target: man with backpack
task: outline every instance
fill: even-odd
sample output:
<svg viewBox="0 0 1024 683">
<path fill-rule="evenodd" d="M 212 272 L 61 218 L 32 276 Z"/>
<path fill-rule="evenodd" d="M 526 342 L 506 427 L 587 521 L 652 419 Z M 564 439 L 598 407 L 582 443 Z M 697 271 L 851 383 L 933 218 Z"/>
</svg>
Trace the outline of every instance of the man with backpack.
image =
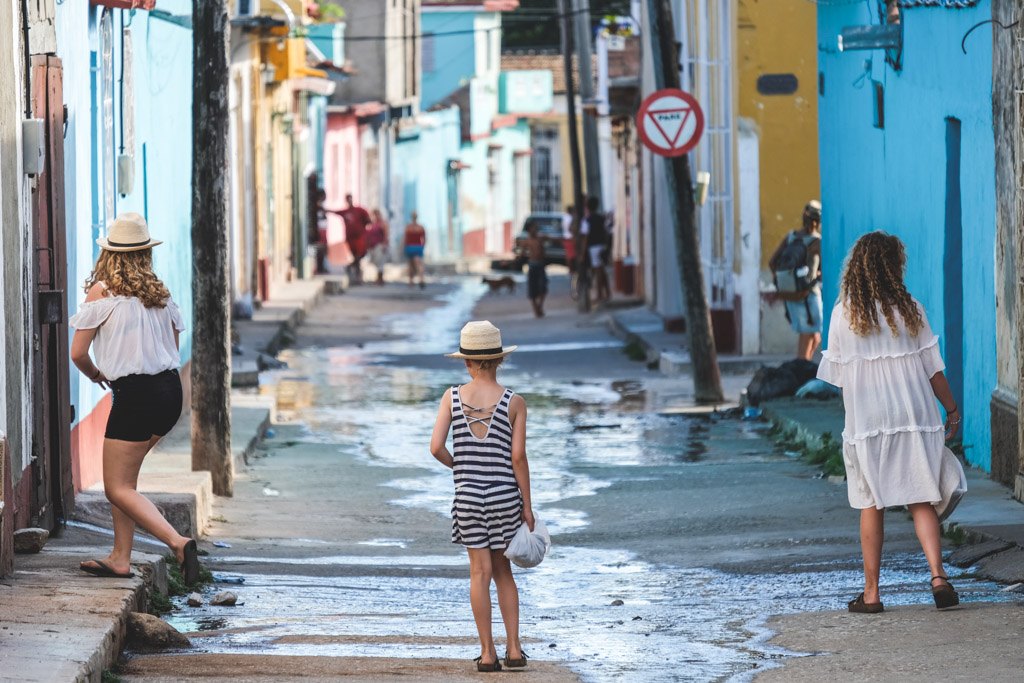
<svg viewBox="0 0 1024 683">
<path fill-rule="evenodd" d="M 788 233 L 769 261 L 779 298 L 785 302 L 787 319 L 798 336 L 797 358 L 810 360 L 820 345 L 823 313 L 821 294 L 821 203 L 811 199 L 804 208 L 802 219 L 802 229 Z"/>
</svg>

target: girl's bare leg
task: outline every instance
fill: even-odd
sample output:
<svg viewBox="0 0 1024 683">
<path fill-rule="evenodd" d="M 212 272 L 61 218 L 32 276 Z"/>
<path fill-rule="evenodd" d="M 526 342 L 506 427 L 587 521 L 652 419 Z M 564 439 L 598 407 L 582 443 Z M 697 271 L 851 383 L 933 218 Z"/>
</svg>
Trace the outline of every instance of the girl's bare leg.
<svg viewBox="0 0 1024 683">
<path fill-rule="evenodd" d="M 884 511 L 872 507 L 861 510 L 860 530 L 865 580 L 864 587 L 864 603 L 870 603 L 879 602 L 879 584 L 881 557 L 884 535 Z"/>
<path fill-rule="evenodd" d="M 491 559 L 494 581 L 497 591 L 499 607 L 505 627 L 507 637 L 506 648 L 507 654 L 510 659 L 518 659 L 522 657 L 522 652 L 519 634 L 519 600 L 517 586 L 514 579 L 509 560 L 504 556 L 503 551 L 491 551 Z"/>
<path fill-rule="evenodd" d="M 108 499 L 116 509 L 114 516 L 115 528 L 115 538 L 114 551 L 110 558 L 115 564 L 114 569 L 127 571 L 129 563 L 134 530 L 136 524 L 163 542 L 174 551 L 179 561 L 184 560 L 184 547 L 190 539 L 181 535 L 170 525 L 151 501 L 137 492 L 137 478 L 144 458 L 159 438 L 155 437 L 148 442 L 136 442 L 108 439 L 104 440 L 103 471 L 105 492 Z"/>
<path fill-rule="evenodd" d="M 946 576 L 942 561 L 941 550 L 941 528 L 935 508 L 929 503 L 909 504 L 909 509 L 913 518 L 916 533 L 920 542 L 931 572 L 931 576 Z"/>
<path fill-rule="evenodd" d="M 481 647 L 481 663 L 492 663 L 498 660 L 492 633 L 492 610 L 490 598 L 490 587 L 492 576 L 491 552 L 487 549 L 479 549 L 467 548 L 470 562 L 470 592 L 472 611 L 478 631 Z"/>
</svg>

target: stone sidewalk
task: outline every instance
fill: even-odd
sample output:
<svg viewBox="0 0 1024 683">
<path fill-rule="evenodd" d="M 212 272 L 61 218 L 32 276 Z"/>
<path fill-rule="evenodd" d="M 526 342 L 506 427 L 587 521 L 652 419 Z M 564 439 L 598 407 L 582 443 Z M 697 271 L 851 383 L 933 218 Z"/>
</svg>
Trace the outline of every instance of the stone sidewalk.
<svg viewBox="0 0 1024 683">
<path fill-rule="evenodd" d="M 110 538 L 100 531 L 70 526 L 57 538 L 51 539 L 40 553 L 33 555 L 16 555 L 14 575 L 0 581 L 0 681 L 101 681 L 103 673 L 115 664 L 124 645 L 128 614 L 146 610 L 150 591 L 167 592 L 167 572 L 161 546 L 140 541 L 138 545 L 149 552 L 133 552 L 134 579 L 100 579 L 85 574 L 77 568 L 82 560 L 107 556 Z"/>
<path fill-rule="evenodd" d="M 16 555 L 13 576 L 0 580 L 0 681 L 100 681 L 117 660 L 124 645 L 128 614 L 146 610 L 150 592 L 167 592 L 166 547 L 140 532 L 137 536 L 133 563 L 135 579 L 98 579 L 79 571 L 79 562 L 108 554 L 111 540 L 109 507 L 100 484 L 76 495 L 76 519 L 36 555 Z M 213 498 L 209 472 L 192 472 L 190 422 L 188 413 L 148 457 L 140 474 L 139 490 L 149 496 L 182 534 L 201 537 L 211 523 Z M 287 342 L 288 334 L 333 284 L 322 278 L 313 281 L 292 283 L 281 289 L 281 298 L 266 304 L 253 320 L 234 323 L 242 346 L 271 355 Z M 232 448 L 237 472 L 242 470 L 271 420 L 274 400 L 247 389 L 232 392 Z"/>
</svg>

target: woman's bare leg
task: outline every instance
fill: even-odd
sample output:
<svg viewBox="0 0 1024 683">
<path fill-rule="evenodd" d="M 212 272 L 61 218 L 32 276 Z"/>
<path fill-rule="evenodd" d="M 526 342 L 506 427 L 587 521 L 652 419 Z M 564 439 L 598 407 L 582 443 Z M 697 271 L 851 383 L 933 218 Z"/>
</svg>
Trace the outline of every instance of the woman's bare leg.
<svg viewBox="0 0 1024 683">
<path fill-rule="evenodd" d="M 470 562 L 470 592 L 472 611 L 478 631 L 481 647 L 481 663 L 492 663 L 498 660 L 492 632 L 492 608 L 490 598 L 490 587 L 492 576 L 491 552 L 487 549 L 479 549 L 467 548 Z"/>
<path fill-rule="evenodd" d="M 509 560 L 504 556 L 503 551 L 491 551 L 491 559 L 494 581 L 497 591 L 498 601 L 507 636 L 506 649 L 509 659 L 518 659 L 522 657 L 522 652 L 519 633 L 519 599 L 517 586 L 511 568 Z"/>
<path fill-rule="evenodd" d="M 174 551 L 179 561 L 184 560 L 184 547 L 190 539 L 181 535 L 170 525 L 151 501 L 137 492 L 137 477 L 143 461 L 156 439 L 144 442 L 132 442 L 105 438 L 104 445 L 103 466 L 104 488 L 108 499 L 122 515 L 119 522 L 115 515 L 115 524 L 122 525 L 120 538 L 117 534 L 118 530 L 115 525 L 115 553 L 127 546 L 130 559 L 131 535 L 127 541 L 122 537 L 128 530 L 128 521 L 132 522 L 132 533 L 136 524 L 163 542 Z"/>
<path fill-rule="evenodd" d="M 865 579 L 864 588 L 864 602 L 869 603 L 879 602 L 879 583 L 882 547 L 884 538 L 884 511 L 872 507 L 861 510 L 860 531 Z"/>
<path fill-rule="evenodd" d="M 941 551 L 941 528 L 935 508 L 929 503 L 909 504 L 909 509 L 913 518 L 916 533 L 920 542 L 930 569 L 932 577 L 946 575 L 943 565 Z"/>
</svg>

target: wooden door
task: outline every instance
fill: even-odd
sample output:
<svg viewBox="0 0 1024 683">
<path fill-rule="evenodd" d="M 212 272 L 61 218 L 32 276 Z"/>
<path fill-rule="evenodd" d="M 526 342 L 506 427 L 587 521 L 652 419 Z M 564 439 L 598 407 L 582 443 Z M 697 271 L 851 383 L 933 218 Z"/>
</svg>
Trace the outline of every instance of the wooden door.
<svg viewBox="0 0 1024 683">
<path fill-rule="evenodd" d="M 35 244 L 35 299 L 32 314 L 35 377 L 33 450 L 35 458 L 33 466 L 34 484 L 33 516 L 42 527 L 53 530 L 62 525 L 74 506 L 70 456 L 70 430 L 71 414 L 69 381 L 67 252 L 65 223 L 63 135 L 65 118 L 62 91 L 62 65 L 58 57 L 42 55 L 32 57 L 32 115 L 45 121 L 46 163 L 33 191 L 33 229 Z"/>
</svg>

